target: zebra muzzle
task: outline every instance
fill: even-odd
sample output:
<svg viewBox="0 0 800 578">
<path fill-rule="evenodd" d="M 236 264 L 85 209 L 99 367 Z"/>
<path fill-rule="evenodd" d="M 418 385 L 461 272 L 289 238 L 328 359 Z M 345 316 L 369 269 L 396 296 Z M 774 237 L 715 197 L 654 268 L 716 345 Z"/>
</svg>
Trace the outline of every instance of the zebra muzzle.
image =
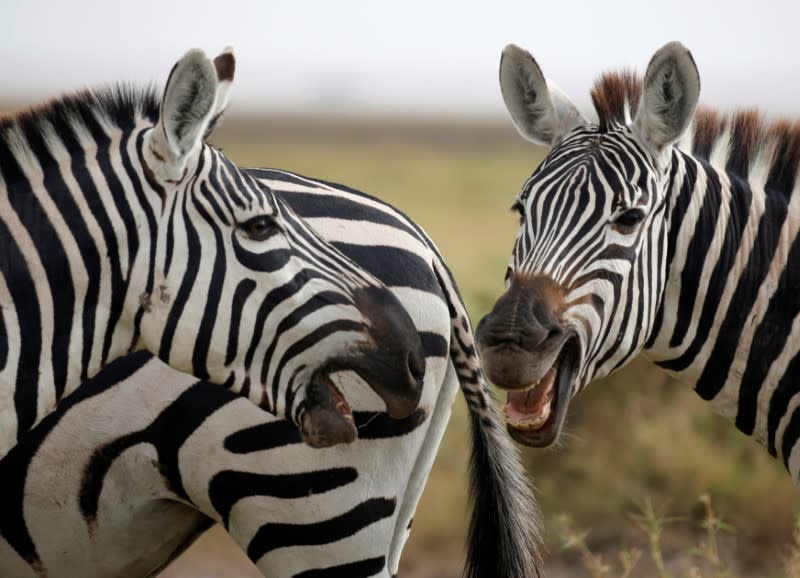
<svg viewBox="0 0 800 578">
<path fill-rule="evenodd" d="M 395 419 L 402 419 L 410 415 L 419 406 L 426 369 L 426 356 L 420 335 L 409 314 L 392 292 L 381 288 L 363 288 L 354 294 L 354 300 L 360 312 L 368 319 L 367 342 L 356 354 L 338 361 L 343 369 L 350 369 L 359 375 L 386 404 L 389 416 Z"/>
</svg>

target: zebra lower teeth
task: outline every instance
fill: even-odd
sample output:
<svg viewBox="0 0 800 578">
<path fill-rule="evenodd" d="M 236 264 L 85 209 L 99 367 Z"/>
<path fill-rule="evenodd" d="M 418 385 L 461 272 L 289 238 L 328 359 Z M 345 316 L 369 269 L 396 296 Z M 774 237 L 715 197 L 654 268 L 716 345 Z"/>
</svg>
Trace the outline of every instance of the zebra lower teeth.
<svg viewBox="0 0 800 578">
<path fill-rule="evenodd" d="M 338 412 L 346 419 L 350 421 L 354 420 L 350 406 L 344 401 L 338 401 L 335 406 Z"/>
<path fill-rule="evenodd" d="M 530 431 L 539 429 L 547 423 L 552 411 L 552 403 L 555 397 L 555 384 L 558 372 L 558 364 L 556 364 L 541 378 L 524 390 L 510 391 L 508 395 L 508 402 L 503 409 L 505 419 L 507 424 L 517 430 Z"/>
<path fill-rule="evenodd" d="M 534 430 L 538 429 L 546 423 L 550 416 L 551 412 L 551 404 L 548 402 L 542 407 L 541 412 L 537 415 L 525 418 L 520 420 L 511 418 L 508 416 L 507 405 L 504 409 L 507 422 L 515 428 L 522 430 Z"/>
</svg>

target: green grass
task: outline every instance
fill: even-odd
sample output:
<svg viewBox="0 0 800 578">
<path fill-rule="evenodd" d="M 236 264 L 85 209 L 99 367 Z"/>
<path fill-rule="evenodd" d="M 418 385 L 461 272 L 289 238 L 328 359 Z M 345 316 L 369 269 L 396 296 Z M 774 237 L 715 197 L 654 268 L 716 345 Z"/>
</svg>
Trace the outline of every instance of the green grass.
<svg viewBox="0 0 800 578">
<path fill-rule="evenodd" d="M 548 568 L 585 568 L 578 553 L 562 549 L 564 535 L 556 530 L 566 513 L 573 533 L 578 532 L 587 550 L 614 557 L 614 576 L 624 575 L 617 555 L 628 546 L 642 550 L 642 560 L 652 559 L 648 534 L 630 517 L 647 505 L 658 519 L 677 520 L 660 528 L 658 549 L 667 562 L 689 556 L 708 535 L 701 525 L 708 515 L 698 496 L 712 495 L 715 515 L 726 521 L 736 532 L 720 532 L 718 550 L 728 574 L 698 574 L 694 576 L 771 577 L 786 576 L 786 560 L 793 550 L 793 521 L 800 509 L 796 491 L 782 467 L 729 423 L 713 415 L 709 407 L 685 387 L 673 383 L 644 361 L 637 361 L 613 376 L 593 384 L 572 403 L 564 446 L 555 450 L 523 450 L 528 468 L 536 483 L 545 523 Z M 345 184 L 372 193 L 396 205 L 423 226 L 439 246 L 459 282 L 474 321 L 482 316 L 501 292 L 503 274 L 517 228 L 516 217 L 508 212 L 514 195 L 541 157 L 541 152 L 517 138 L 509 122 L 506 139 L 478 126 L 462 140 L 449 132 L 442 137 L 433 126 L 392 139 L 392 126 L 352 131 L 341 126 L 327 131 L 304 123 L 272 133 L 268 124 L 260 131 L 252 128 L 244 138 L 231 130 L 215 140 L 240 165 L 278 167 Z M 463 402 L 459 401 L 420 505 L 403 564 L 406 572 L 431 565 L 434 558 L 448 558 L 457 569 L 462 557 L 466 512 L 465 474 L 468 438 Z M 639 561 L 629 576 L 653 576 L 652 565 Z"/>
</svg>

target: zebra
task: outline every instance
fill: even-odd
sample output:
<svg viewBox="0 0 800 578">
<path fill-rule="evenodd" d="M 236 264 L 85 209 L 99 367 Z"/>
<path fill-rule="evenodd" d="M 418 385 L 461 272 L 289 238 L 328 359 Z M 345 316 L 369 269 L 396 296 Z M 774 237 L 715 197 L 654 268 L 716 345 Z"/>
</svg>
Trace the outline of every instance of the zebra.
<svg viewBox="0 0 800 578">
<path fill-rule="evenodd" d="M 392 417 L 408 417 L 418 405 L 425 366 L 422 343 L 410 318 L 391 291 L 320 238 L 287 205 L 204 140 L 221 117 L 228 100 L 236 65 L 229 48 L 212 61 L 201 50 L 191 50 L 172 67 L 162 96 L 124 86 L 78 92 L 0 121 L 0 320 L 0 457 L 68 394 L 113 359 L 145 348 L 176 369 L 227 387 L 276 415 L 287 416 L 299 426 L 307 443 L 320 447 L 352 440 L 355 432 L 346 401 L 327 376 L 334 371 L 349 368 L 359 373 L 384 400 Z"/>
<path fill-rule="evenodd" d="M 508 428 L 517 442 L 544 447 L 557 439 L 571 398 L 593 380 L 622 367 L 640 352 L 668 373 L 693 387 L 698 395 L 783 462 L 795 485 L 800 485 L 800 328 L 798 324 L 800 273 L 800 199 L 797 176 L 800 159 L 800 122 L 766 121 L 753 109 L 724 114 L 697 106 L 700 84 L 698 69 L 689 50 L 675 41 L 655 52 L 642 79 L 631 72 L 603 74 L 591 92 L 599 122 L 589 122 L 556 86 L 546 80 L 531 54 L 512 44 L 504 49 L 500 65 L 500 83 L 505 103 L 517 128 L 524 138 L 551 148 L 517 196 L 513 208 L 520 213 L 521 224 L 507 270 L 506 289 L 477 327 L 476 338 L 489 379 L 509 391 L 505 414 Z"/>
<path fill-rule="evenodd" d="M 471 474 L 472 505 L 466 575 L 473 578 L 514 578 L 539 576 L 537 513 L 531 489 L 485 383 L 464 305 L 451 275 L 436 248 L 421 228 L 395 208 L 353 189 L 275 169 L 252 169 L 245 172 L 271 191 L 334 246 L 389 287 L 408 310 L 420 334 L 427 360 L 423 394 L 418 408 L 403 420 L 391 419 L 380 400 L 351 372 L 337 372 L 330 377 L 349 395 L 359 433 L 355 442 L 317 450 L 300 443 L 297 430 L 289 421 L 268 414 L 234 394 L 168 368 L 144 351 L 119 359 L 71 394 L 0 462 L 0 477 L 10 489 L 0 497 L 4 515 L 0 522 L 0 575 L 115 577 L 151 575 L 175 557 L 214 521 L 221 522 L 263 573 L 271 578 L 341 576 L 352 578 L 395 575 L 411 521 L 460 386 L 469 408 L 472 437 Z"/>
</svg>

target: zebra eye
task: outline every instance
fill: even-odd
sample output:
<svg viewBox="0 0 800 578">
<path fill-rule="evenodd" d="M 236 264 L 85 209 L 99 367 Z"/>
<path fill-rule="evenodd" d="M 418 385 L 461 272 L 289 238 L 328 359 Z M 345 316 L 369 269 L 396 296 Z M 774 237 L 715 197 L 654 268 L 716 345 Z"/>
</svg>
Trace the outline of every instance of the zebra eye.
<svg viewBox="0 0 800 578">
<path fill-rule="evenodd" d="M 271 237 L 277 230 L 277 225 L 273 217 L 264 215 L 251 218 L 237 226 L 252 240 L 263 241 Z"/>
<path fill-rule="evenodd" d="M 629 209 L 617 217 L 614 222 L 615 225 L 623 229 L 630 230 L 639 225 L 645 219 L 645 212 L 639 209 Z"/>
</svg>

